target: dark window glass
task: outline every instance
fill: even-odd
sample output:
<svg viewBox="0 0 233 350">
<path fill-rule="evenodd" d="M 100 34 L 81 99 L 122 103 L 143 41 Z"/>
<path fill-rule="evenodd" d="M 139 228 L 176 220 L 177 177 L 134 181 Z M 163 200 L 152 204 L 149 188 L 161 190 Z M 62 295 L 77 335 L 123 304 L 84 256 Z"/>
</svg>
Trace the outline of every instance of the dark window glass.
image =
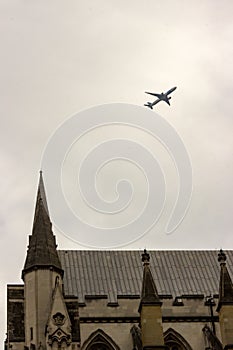
<svg viewBox="0 0 233 350">
<path fill-rule="evenodd" d="M 91 345 L 88 349 L 89 350 L 112 350 L 112 348 L 110 348 L 107 344 L 100 342 L 96 343 L 95 343 Z"/>
</svg>

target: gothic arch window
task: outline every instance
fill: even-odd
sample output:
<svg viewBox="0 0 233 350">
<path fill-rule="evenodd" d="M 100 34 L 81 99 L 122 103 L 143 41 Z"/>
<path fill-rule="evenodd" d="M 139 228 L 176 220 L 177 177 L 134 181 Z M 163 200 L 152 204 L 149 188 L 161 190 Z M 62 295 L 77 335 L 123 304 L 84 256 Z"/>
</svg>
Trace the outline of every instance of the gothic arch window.
<svg viewBox="0 0 233 350">
<path fill-rule="evenodd" d="M 92 350 L 110 350 L 109 346 L 104 343 L 100 342 L 98 342 L 93 344 L 87 349 Z"/>
<path fill-rule="evenodd" d="M 82 347 L 82 350 L 120 350 L 120 349 L 115 343 L 103 330 L 99 329 L 98 330 L 92 333 L 89 337 L 84 343 Z"/>
<path fill-rule="evenodd" d="M 174 329 L 170 328 L 164 333 L 164 338 L 165 344 L 168 348 L 170 350 L 192 350 L 191 346 L 190 346 L 184 338 L 177 332 Z"/>
<path fill-rule="evenodd" d="M 182 350 L 184 349 L 182 345 L 182 347 L 178 344 L 174 342 L 169 342 L 167 343 L 166 344 L 166 345 L 168 349 L 169 350 Z"/>
</svg>

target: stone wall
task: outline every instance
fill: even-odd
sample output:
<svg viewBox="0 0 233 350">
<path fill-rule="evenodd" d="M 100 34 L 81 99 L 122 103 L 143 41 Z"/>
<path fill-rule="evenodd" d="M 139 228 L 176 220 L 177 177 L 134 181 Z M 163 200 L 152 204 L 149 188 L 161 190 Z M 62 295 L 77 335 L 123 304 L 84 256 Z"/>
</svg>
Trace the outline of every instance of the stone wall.
<svg viewBox="0 0 233 350">
<path fill-rule="evenodd" d="M 132 344 L 130 330 L 133 324 L 139 324 L 139 317 L 138 308 L 140 299 L 118 299 L 118 306 L 110 307 L 107 299 L 93 299 L 85 300 L 85 306 L 79 307 L 79 311 L 81 330 L 81 345 L 87 340 L 91 333 L 98 329 L 102 329 L 111 337 L 112 337 L 121 350 L 127 349 L 131 348 Z M 171 328 L 180 334 L 189 344 L 193 350 L 205 349 L 205 342 L 202 330 L 206 323 L 211 327 L 210 311 L 210 307 L 205 304 L 205 300 L 203 296 L 198 296 L 192 299 L 190 295 L 182 298 L 183 305 L 179 306 L 173 306 L 174 298 L 163 299 L 162 311 L 163 321 L 163 332 Z M 218 315 L 216 311 L 216 305 L 213 309 L 215 320 L 216 333 L 221 341 L 218 321 Z"/>
</svg>

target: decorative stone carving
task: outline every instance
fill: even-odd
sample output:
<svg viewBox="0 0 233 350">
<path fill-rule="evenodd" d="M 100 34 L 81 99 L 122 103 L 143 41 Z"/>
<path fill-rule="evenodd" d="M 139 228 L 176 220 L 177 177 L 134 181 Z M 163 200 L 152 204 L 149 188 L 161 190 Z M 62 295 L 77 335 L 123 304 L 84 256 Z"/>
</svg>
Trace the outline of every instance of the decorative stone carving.
<svg viewBox="0 0 233 350">
<path fill-rule="evenodd" d="M 63 344 L 63 348 L 65 343 L 67 347 L 68 346 L 71 344 L 71 335 L 66 333 L 60 328 L 58 328 L 54 333 L 48 336 L 48 343 L 51 347 L 53 344 L 57 344 L 59 349 Z"/>
<path fill-rule="evenodd" d="M 58 312 L 54 315 L 53 316 L 53 321 L 56 326 L 60 326 L 64 325 L 65 321 L 65 317 L 62 313 Z"/>
</svg>

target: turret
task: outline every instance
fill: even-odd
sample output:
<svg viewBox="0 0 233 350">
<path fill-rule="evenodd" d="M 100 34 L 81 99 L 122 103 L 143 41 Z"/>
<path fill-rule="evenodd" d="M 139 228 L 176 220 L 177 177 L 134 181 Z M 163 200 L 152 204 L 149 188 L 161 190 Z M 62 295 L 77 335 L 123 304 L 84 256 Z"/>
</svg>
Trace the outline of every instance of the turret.
<svg viewBox="0 0 233 350">
<path fill-rule="evenodd" d="M 36 202 L 35 212 L 32 233 L 29 237 L 29 244 L 25 264 L 22 273 L 22 279 L 24 280 L 25 288 L 24 299 L 25 297 L 25 345 L 30 348 L 41 348 L 46 349 L 45 333 L 45 329 L 51 309 L 52 297 L 57 278 L 62 280 L 63 272 L 56 248 L 56 242 L 52 230 L 52 225 L 50 221 L 42 176 L 42 172 L 40 172 L 40 176 Z"/>
<path fill-rule="evenodd" d="M 162 314 L 161 309 L 162 303 L 159 298 L 157 290 L 150 268 L 149 264 L 150 256 L 145 249 L 142 255 L 142 261 L 144 266 L 142 287 L 141 298 L 139 309 L 140 317 L 141 333 L 143 350 L 156 349 L 158 350 L 167 349 L 164 345 L 164 341 L 162 323 Z"/>
</svg>

